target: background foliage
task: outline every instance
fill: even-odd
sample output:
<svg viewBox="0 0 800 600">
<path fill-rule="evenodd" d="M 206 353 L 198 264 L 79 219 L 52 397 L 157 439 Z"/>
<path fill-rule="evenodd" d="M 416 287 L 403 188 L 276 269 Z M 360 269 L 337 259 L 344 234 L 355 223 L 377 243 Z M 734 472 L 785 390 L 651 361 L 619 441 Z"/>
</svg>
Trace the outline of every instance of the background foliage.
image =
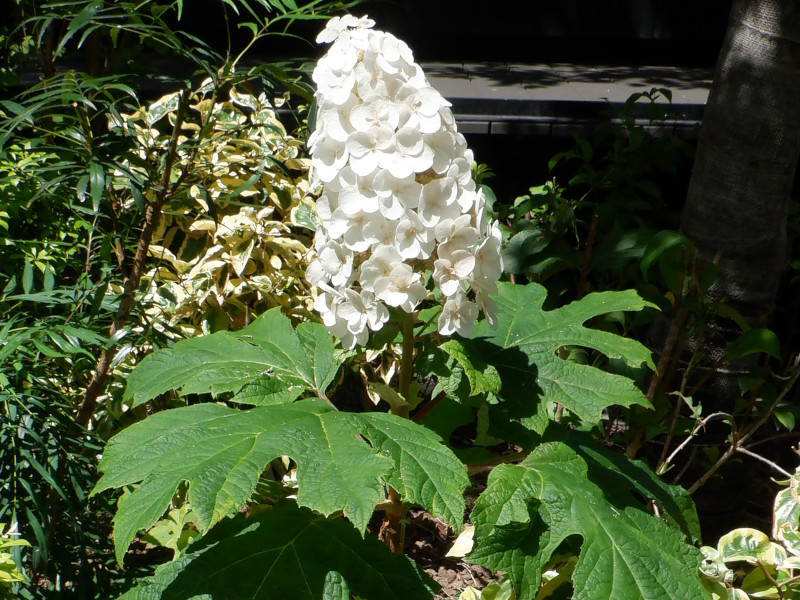
<svg viewBox="0 0 800 600">
<path fill-rule="evenodd" d="M 735 312 L 706 296 L 715 268 L 698 266 L 692 245 L 676 231 L 679 200 L 665 196 L 664 178 L 674 176 L 692 156 L 689 146 L 671 137 L 653 138 L 629 111 L 644 102 L 657 122 L 670 91 L 657 89 L 633 96 L 615 120 L 551 161 L 554 178 L 494 207 L 504 224 L 507 283 L 500 286 L 498 330 L 480 324 L 471 339 L 438 340 L 424 310 L 413 324 L 417 380 L 411 421 L 387 414 L 401 338 L 389 333 L 358 352 L 342 353 L 310 315 L 314 293 L 304 280 L 315 224 L 302 127 L 311 93 L 297 63 L 279 62 L 246 67 L 245 54 L 268 36 L 288 36 L 295 21 L 324 18 L 354 3 L 222 0 L 233 40 L 223 53 L 180 28 L 189 3 L 76 1 L 52 4 L 18 0 L 0 37 L 3 48 L 0 141 L 0 435 L 0 523 L 15 523 L 31 545 L 0 539 L 0 590 L 26 598 L 182 598 L 219 589 L 254 597 L 259 586 L 277 597 L 431 597 L 436 587 L 419 567 L 376 541 L 373 509 L 387 510 L 386 487 L 445 521 L 456 534 L 464 522 L 466 477 L 495 467 L 467 519 L 475 528 L 474 550 L 466 560 L 505 572 L 509 578 L 483 592 L 532 597 L 692 597 L 756 594 L 793 598 L 797 522 L 796 474 L 775 502 L 772 535 L 742 527 L 699 551 L 700 527 L 689 492 L 657 477 L 668 472 L 694 492 L 726 464 L 794 435 L 797 406 L 787 401 L 799 372 L 789 357 L 790 340 L 748 325 Z M 701 339 L 720 334 L 708 325 L 719 314 L 742 332 L 710 370 L 749 355 L 760 365 L 741 385 L 743 397 L 729 414 L 702 407 Z M 695 445 L 694 439 L 711 423 L 725 423 L 712 444 Z M 253 559 L 275 567 L 265 579 L 249 578 Z M 674 321 L 660 334 L 656 307 Z M 641 342 L 656 348 L 655 364 Z M 774 456 L 760 456 L 780 473 Z"/>
<path fill-rule="evenodd" d="M 306 88 L 297 85 L 296 65 L 270 64 L 241 70 L 238 54 L 221 54 L 179 28 L 184 3 L 87 2 L 47 3 L 17 1 L 3 35 L 4 123 L 0 132 L 0 220 L 5 242 L 0 251 L 0 322 L 0 398 L 2 402 L 2 480 L 8 482 L 0 496 L 0 519 L 17 523 L 33 545 L 32 552 L 15 552 L 15 560 L 33 576 L 33 586 L 20 594 L 72 593 L 82 597 L 107 597 L 127 575 L 138 573 L 134 563 L 124 575 L 111 559 L 107 538 L 113 497 L 87 498 L 96 478 L 96 458 L 109 431 L 144 415 L 141 411 L 126 412 L 121 403 L 122 379 L 145 352 L 184 336 L 241 326 L 264 308 L 283 304 L 289 313 L 304 314 L 309 295 L 301 275 L 313 224 L 300 140 L 288 135 L 276 112 L 290 108 L 282 94 L 288 89 L 307 98 Z M 241 21 L 250 45 L 269 35 L 286 35 L 285 28 L 298 19 L 318 18 L 344 4 L 318 1 L 299 7 L 292 2 L 227 2 L 224 9 Z M 159 55 L 176 69 L 161 76 L 147 67 Z M 101 377 L 98 359 L 107 358 Z"/>
</svg>

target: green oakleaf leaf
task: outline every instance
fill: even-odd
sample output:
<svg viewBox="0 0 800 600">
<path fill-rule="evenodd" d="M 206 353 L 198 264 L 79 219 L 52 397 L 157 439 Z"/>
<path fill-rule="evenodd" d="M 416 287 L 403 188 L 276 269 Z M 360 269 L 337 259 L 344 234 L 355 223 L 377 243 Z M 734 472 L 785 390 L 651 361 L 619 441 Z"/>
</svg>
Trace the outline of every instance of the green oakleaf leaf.
<svg viewBox="0 0 800 600">
<path fill-rule="evenodd" d="M 202 404 L 160 412 L 122 431 L 109 441 L 98 467 L 104 473 L 93 492 L 140 483 L 134 491 L 122 497 L 114 521 L 115 549 L 119 563 L 138 530 L 146 529 L 161 517 L 181 482 L 189 483 L 188 500 L 197 516 L 196 524 L 204 532 L 223 517 L 237 512 L 251 497 L 260 475 L 272 459 L 287 454 L 297 462 L 298 503 L 328 516 L 339 510 L 363 532 L 387 483 L 395 487 L 405 500 L 419 504 L 459 530 L 464 512 L 463 490 L 469 483 L 464 466 L 433 432 L 411 421 L 383 413 L 340 413 L 320 399 L 307 399 L 291 404 L 259 407 L 246 411 L 215 404 Z"/>
<path fill-rule="evenodd" d="M 322 600 L 350 600 L 350 590 L 346 581 L 342 575 L 336 571 L 329 571 L 326 576 L 323 592 Z"/>
<path fill-rule="evenodd" d="M 186 526 L 192 522 L 193 515 L 188 504 L 184 504 L 180 507 L 170 510 L 166 516 L 155 524 L 141 539 L 149 544 L 161 546 L 173 549 L 176 559 L 188 544 L 199 535 L 198 531 Z"/>
<path fill-rule="evenodd" d="M 349 522 L 327 519 L 287 502 L 248 520 L 240 516 L 223 523 L 201 540 L 192 544 L 180 558 L 159 567 L 154 575 L 141 581 L 118 600 L 184 600 L 214 598 L 230 600 L 311 600 L 348 598 L 347 589 L 367 600 L 429 600 L 435 592 L 435 584 L 406 556 L 393 553 L 371 534 L 362 538 Z"/>
<path fill-rule="evenodd" d="M 276 308 L 268 311 L 247 327 L 237 332 L 220 332 L 207 336 L 178 341 L 173 348 L 160 350 L 146 357 L 128 377 L 125 398 L 136 406 L 148 401 L 169 390 L 179 390 L 181 394 L 237 392 L 248 384 L 258 384 L 265 393 L 263 404 L 295 400 L 304 390 L 309 389 L 322 396 L 335 375 L 339 365 L 334 359 L 334 348 L 332 339 L 323 326 L 315 323 L 303 323 L 294 330 L 289 319 Z M 254 405 L 255 394 L 250 390 L 239 401 Z"/>
<path fill-rule="evenodd" d="M 620 359 L 630 366 L 647 365 L 654 368 L 649 350 L 639 342 L 607 332 L 586 328 L 583 323 L 594 317 L 610 312 L 638 310 L 653 305 L 643 300 L 633 291 L 592 293 L 564 307 L 549 312 L 541 309 L 548 291 L 538 284 L 518 285 L 500 283 L 496 298 L 498 326 L 494 331 L 485 321 L 478 324 L 472 338 L 482 338 L 503 349 L 485 358 L 499 370 L 503 383 L 499 396 L 512 407 L 537 396 L 540 401 L 532 410 L 517 410 L 515 419 L 541 434 L 547 424 L 552 404 L 558 402 L 586 422 L 598 422 L 604 408 L 613 405 L 649 405 L 646 398 L 630 379 L 591 366 L 563 360 L 556 353 L 562 346 L 579 346 L 594 349 L 613 359 Z"/>
<path fill-rule="evenodd" d="M 288 403 L 297 399 L 305 389 L 305 386 L 297 385 L 291 385 L 287 386 L 285 382 L 273 377 L 269 378 L 265 377 L 247 383 L 241 388 L 231 400 L 231 402 L 256 406 L 264 406 Z"/>
<path fill-rule="evenodd" d="M 376 451 L 392 459 L 395 466 L 385 480 L 406 500 L 424 507 L 433 515 L 441 517 L 457 531 L 461 528 L 465 507 L 463 491 L 469 484 L 466 469 L 450 449 L 443 445 L 439 436 L 415 422 L 383 413 L 358 413 L 350 415 L 357 421 L 358 431 L 368 438 Z"/>
<path fill-rule="evenodd" d="M 546 441 L 563 441 L 586 463 L 588 470 L 588 478 L 603 490 L 607 501 L 615 506 L 624 506 L 630 502 L 630 490 L 634 491 L 641 497 L 657 503 L 659 514 L 670 525 L 679 529 L 693 542 L 699 542 L 701 537 L 700 525 L 693 500 L 687 491 L 681 486 L 667 484 L 642 461 L 632 460 L 620 453 L 599 445 L 588 433 L 557 427 L 550 427 L 546 433 Z"/>
<path fill-rule="evenodd" d="M 696 572 L 702 558 L 699 550 L 684 542 L 682 533 L 647 511 L 645 506 L 630 493 L 614 489 L 615 503 L 608 501 L 608 492 L 592 480 L 586 461 L 563 442 L 548 442 L 540 445 L 520 465 L 500 465 L 491 472 L 486 489 L 476 502 L 471 518 L 475 528 L 475 549 L 467 560 L 497 570 L 505 571 L 514 582 L 520 598 L 533 598 L 539 588 L 541 571 L 562 543 L 571 536 L 580 536 L 583 541 L 573 576 L 574 600 L 628 600 L 635 597 L 644 600 L 707 598 Z"/>
<path fill-rule="evenodd" d="M 500 376 L 494 366 L 487 364 L 478 352 L 470 352 L 469 342 L 462 342 L 458 340 L 449 340 L 439 347 L 454 358 L 462 367 L 470 382 L 470 395 L 476 395 L 486 392 L 496 395 L 500 392 L 501 386 Z"/>
</svg>

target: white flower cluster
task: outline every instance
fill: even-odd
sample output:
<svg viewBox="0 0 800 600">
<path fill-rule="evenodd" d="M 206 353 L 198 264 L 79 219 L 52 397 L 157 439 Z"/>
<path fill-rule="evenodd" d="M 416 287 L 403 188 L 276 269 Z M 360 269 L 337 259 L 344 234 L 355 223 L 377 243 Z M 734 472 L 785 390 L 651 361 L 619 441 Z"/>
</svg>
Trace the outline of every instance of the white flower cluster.
<svg viewBox="0 0 800 600">
<path fill-rule="evenodd" d="M 429 295 L 422 281 L 426 269 L 433 269 L 433 279 L 445 300 L 437 327 L 443 335 L 469 335 L 480 310 L 493 325 L 496 306 L 489 296 L 495 294 L 502 267 L 498 224 L 487 222 L 484 197 L 471 177 L 472 153 L 456 127 L 449 103 L 431 87 L 407 45 L 390 34 L 372 29 L 373 20 L 348 16 L 332 18 L 316 41 L 333 44 L 313 72 L 318 107 L 315 128 L 309 139 L 313 181 L 325 185 L 316 207 L 320 225 L 315 238 L 317 257 L 307 269 L 307 280 L 320 289 L 315 305 L 329 331 L 349 347 L 367 342 L 368 330 L 378 331 L 389 318 L 387 306 L 398 307 L 409 313 Z"/>
</svg>

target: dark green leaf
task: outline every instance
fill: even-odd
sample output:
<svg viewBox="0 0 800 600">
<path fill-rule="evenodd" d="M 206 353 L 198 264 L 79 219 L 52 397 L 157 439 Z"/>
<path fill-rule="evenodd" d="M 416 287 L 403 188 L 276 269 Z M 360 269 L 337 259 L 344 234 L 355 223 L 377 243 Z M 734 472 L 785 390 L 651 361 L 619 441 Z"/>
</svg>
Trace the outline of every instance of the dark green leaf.
<svg viewBox="0 0 800 600">
<path fill-rule="evenodd" d="M 325 577 L 324 588 L 322 596 L 322 600 L 350 600 L 350 590 L 344 577 L 338 571 L 329 571 Z"/>
<path fill-rule="evenodd" d="M 5 295 L 11 292 L 15 289 L 17 284 L 16 275 L 12 275 L 11 277 L 3 289 L 2 294 Z"/>
<path fill-rule="evenodd" d="M 796 421 L 794 412 L 792 409 L 793 407 L 780 406 L 775 410 L 774 415 L 775 419 L 784 426 L 787 430 L 792 431 L 794 430 Z"/>
<path fill-rule="evenodd" d="M 93 211 L 98 212 L 102 198 L 104 193 L 105 181 L 104 171 L 102 165 L 94 161 L 89 164 L 89 183 L 90 195 L 92 199 Z"/>
<path fill-rule="evenodd" d="M 45 356 L 51 358 L 62 358 L 67 356 L 66 354 L 57 351 L 51 348 L 39 339 L 34 338 L 32 341 L 35 347 Z"/>
<path fill-rule="evenodd" d="M 549 236 L 543 235 L 541 231 L 537 229 L 525 229 L 512 237 L 502 250 L 503 263 L 504 271 L 508 273 L 523 273 L 526 269 L 534 255 L 540 252 L 548 246 L 551 240 Z"/>
<path fill-rule="evenodd" d="M 24 294 L 29 294 L 32 288 L 33 284 L 34 274 L 33 267 L 30 261 L 26 258 L 25 263 L 23 270 L 22 281 L 22 286 Z"/>
<path fill-rule="evenodd" d="M 43 288 L 45 292 L 49 292 L 53 290 L 55 283 L 55 279 L 53 273 L 51 269 L 47 268 L 44 272 L 43 277 L 44 277 Z"/>
<path fill-rule="evenodd" d="M 89 24 L 96 14 L 103 6 L 102 0 L 94 0 L 86 5 L 76 16 L 69 21 L 66 32 L 60 41 L 56 49 L 54 54 L 58 55 L 69 40 L 75 33 Z"/>
<path fill-rule="evenodd" d="M 650 238 L 641 261 L 640 266 L 642 274 L 646 282 L 648 272 L 652 265 L 656 263 L 667 250 L 674 248 L 687 248 L 691 247 L 691 242 L 684 236 L 677 231 L 667 230 L 663 230 L 656 233 Z"/>
<path fill-rule="evenodd" d="M 648 507 L 624 490 L 613 490 L 615 502 L 609 501 L 609 492 L 602 484 L 594 482 L 583 459 L 562 443 L 550 442 L 539 445 L 520 465 L 501 465 L 493 470 L 486 489 L 477 501 L 471 517 L 475 527 L 475 549 L 467 560 L 507 573 L 514 582 L 520 598 L 533 598 L 539 588 L 541 571 L 561 544 L 570 536 L 579 535 L 583 541 L 580 554 L 573 576 L 575 600 L 627 600 L 634 598 L 649 600 L 708 598 L 701 585 L 697 570 L 701 557 L 699 550 L 685 542 L 680 531 L 669 527 L 663 520 L 647 512 Z"/>
<path fill-rule="evenodd" d="M 654 368 L 649 351 L 639 342 L 607 332 L 586 328 L 583 323 L 601 314 L 618 311 L 639 310 L 651 304 L 643 300 L 633 291 L 594 293 L 559 309 L 548 311 L 541 309 L 547 293 L 544 287 L 534 284 L 524 286 L 500 283 L 496 301 L 498 309 L 498 326 L 494 331 L 484 322 L 478 323 L 472 338 L 483 338 L 500 348 L 494 355 L 485 354 L 487 360 L 497 368 L 502 378 L 501 397 L 511 405 L 528 405 L 527 418 L 518 417 L 526 426 L 541 433 L 549 420 L 552 403 L 558 402 L 584 420 L 593 423 L 599 421 L 603 409 L 611 405 L 648 405 L 648 401 L 630 379 L 602 371 L 596 367 L 565 361 L 556 354 L 562 346 L 577 346 L 597 350 L 612 359 L 620 359 L 630 366 L 647 365 Z"/>
<path fill-rule="evenodd" d="M 67 497 L 63 489 L 54 478 L 49 469 L 42 465 L 30 451 L 26 450 L 22 450 L 20 453 L 30 465 L 49 485 L 63 500 L 68 501 Z"/>
<path fill-rule="evenodd" d="M 495 367 L 487 363 L 480 353 L 467 342 L 463 342 L 456 340 L 450 340 L 440 346 L 442 350 L 454 358 L 462 367 L 470 382 L 470 395 L 476 395 L 484 393 L 499 394 L 501 387 L 500 377 Z"/>
<path fill-rule="evenodd" d="M 629 459 L 623 454 L 598 444 L 587 433 L 556 427 L 548 428 L 546 436 L 547 441 L 561 441 L 570 447 L 587 465 L 589 479 L 603 489 L 609 502 L 617 506 L 625 506 L 630 500 L 629 490 L 633 490 L 643 498 L 654 501 L 658 504 L 659 512 L 664 520 L 682 532 L 693 542 L 699 542 L 701 537 L 700 525 L 694 503 L 686 490 L 680 486 L 667 484 L 642 461 Z"/>
<path fill-rule="evenodd" d="M 734 341 L 728 344 L 726 351 L 726 357 L 732 361 L 738 360 L 746 356 L 753 354 L 765 353 L 774 358 L 781 359 L 780 342 L 776 334 L 768 329 L 758 328 L 760 329 L 751 329 L 745 332 Z"/>
<path fill-rule="evenodd" d="M 237 24 L 237 26 L 249 29 L 253 35 L 255 37 L 258 33 L 259 28 L 258 27 L 255 23 L 249 22 L 241 22 Z"/>
<path fill-rule="evenodd" d="M 251 519 L 238 517 L 223 524 L 203 539 L 191 545 L 178 560 L 159 567 L 154 576 L 142 581 L 118 600 L 185 600 L 207 598 L 234 600 L 309 600 L 348 598 L 347 589 L 367 600 L 429 600 L 435 592 L 435 584 L 406 556 L 391 553 L 386 546 L 370 534 L 363 538 L 348 522 L 327 519 L 286 502 Z"/>
<path fill-rule="evenodd" d="M 14 115 L 19 116 L 23 114 L 26 110 L 26 107 L 16 102 L 9 100 L 0 100 L 0 106 L 2 106 Z"/>
</svg>

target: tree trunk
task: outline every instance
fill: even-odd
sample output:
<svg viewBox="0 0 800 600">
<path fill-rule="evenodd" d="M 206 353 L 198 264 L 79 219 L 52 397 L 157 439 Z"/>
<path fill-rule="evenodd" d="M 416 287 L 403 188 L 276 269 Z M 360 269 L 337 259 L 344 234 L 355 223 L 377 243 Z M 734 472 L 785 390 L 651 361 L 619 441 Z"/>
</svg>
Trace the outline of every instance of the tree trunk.
<svg viewBox="0 0 800 600">
<path fill-rule="evenodd" d="M 752 324 L 760 323 L 773 307 L 780 279 L 787 262 L 787 217 L 790 197 L 800 150 L 800 0 L 735 0 L 704 115 L 697 154 L 682 219 L 682 230 L 697 245 L 702 260 L 711 261 L 718 253 L 721 257 L 717 278 L 710 291 L 714 297 L 725 299 Z M 722 372 L 712 393 L 718 398 L 738 394 L 734 369 L 726 375 Z M 718 348 L 709 358 L 712 363 L 725 348 Z"/>
</svg>

